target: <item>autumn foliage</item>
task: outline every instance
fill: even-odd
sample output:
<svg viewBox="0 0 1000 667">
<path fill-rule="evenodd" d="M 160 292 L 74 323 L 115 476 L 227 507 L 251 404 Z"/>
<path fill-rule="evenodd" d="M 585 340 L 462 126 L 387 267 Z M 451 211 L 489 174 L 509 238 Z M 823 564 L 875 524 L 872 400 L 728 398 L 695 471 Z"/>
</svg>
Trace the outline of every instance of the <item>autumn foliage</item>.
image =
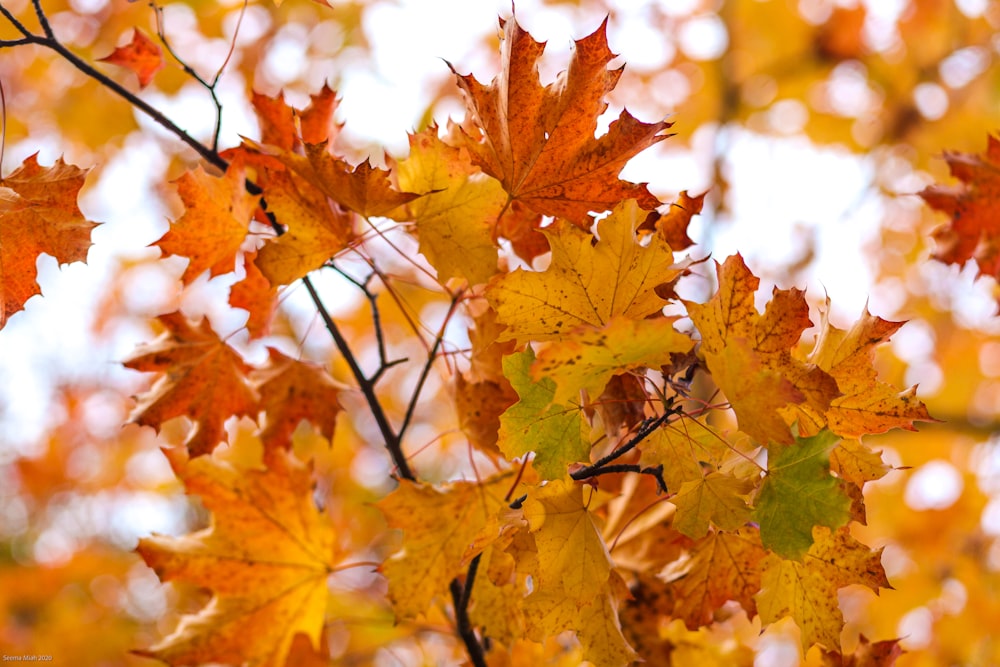
<svg viewBox="0 0 1000 667">
<path fill-rule="evenodd" d="M 538 76 L 544 48 L 512 17 L 501 21 L 499 73 L 487 84 L 449 62 L 466 113 L 447 125 L 430 123 L 408 134 L 409 153 L 357 161 L 340 148 L 337 93 L 325 85 L 299 106 L 277 94 L 249 93 L 259 132 L 234 146 L 199 141 L 166 120 L 153 119 L 192 149 L 164 187 L 175 203 L 168 230 L 152 243 L 164 262 L 178 262 L 178 297 L 228 279 L 228 306 L 247 312 L 237 333 L 177 305 L 152 317 L 152 336 L 118 361 L 144 376 L 110 448 L 144 449 L 165 460 L 194 507 L 182 534 L 144 536 L 128 558 L 173 588 L 159 625 L 117 642 L 126 664 L 283 666 L 371 663 L 383 647 L 398 647 L 405 664 L 539 665 L 752 664 L 763 636 L 785 633 L 813 665 L 888 665 L 905 660 L 900 634 L 867 619 L 860 605 L 898 586 L 882 565 L 887 542 L 867 524 L 892 503 L 866 487 L 899 468 L 872 437 L 894 431 L 898 449 L 938 415 L 879 361 L 903 325 L 863 310 L 836 326 L 832 299 L 809 301 L 803 288 L 762 285 L 741 253 L 715 258 L 688 234 L 706 199 L 683 191 L 671 202 L 620 176 L 629 160 L 671 138 L 686 117 L 643 123 L 624 108 L 598 130 L 623 73 L 608 43 L 608 20 L 576 42 L 566 70 L 547 83 Z M 39 293 L 34 264 L 43 252 L 63 263 L 85 261 L 94 227 L 77 205 L 88 171 L 59 160 L 48 167 L 32 155 L 0 180 L 0 327 Z M 985 155 L 946 152 L 944 161 L 962 184 L 926 186 L 922 199 L 952 218 L 934 233 L 940 263 L 976 262 L 979 275 L 1000 278 L 1000 143 L 991 136 Z M 144 89 L 164 70 L 165 56 L 184 57 L 135 26 L 130 41 L 97 60 L 132 71 Z M 65 50 L 36 1 L 37 31 L 5 9 L 13 34 L 2 46 L 47 48 L 88 76 L 108 76 Z M 859 16 L 837 7 L 815 43 L 821 59 L 861 58 Z M 331 349 L 323 353 L 293 326 L 285 300 L 303 298 Z M 120 82 L 97 80 L 143 110 L 144 101 Z M 27 457 L 17 467 L 26 487 L 38 473 Z M 219 77 L 203 77 L 188 71 L 215 98 Z M 0 604 L 15 605 L 16 593 L 0 593 Z M 685 284 L 710 285 L 700 297 Z"/>
</svg>

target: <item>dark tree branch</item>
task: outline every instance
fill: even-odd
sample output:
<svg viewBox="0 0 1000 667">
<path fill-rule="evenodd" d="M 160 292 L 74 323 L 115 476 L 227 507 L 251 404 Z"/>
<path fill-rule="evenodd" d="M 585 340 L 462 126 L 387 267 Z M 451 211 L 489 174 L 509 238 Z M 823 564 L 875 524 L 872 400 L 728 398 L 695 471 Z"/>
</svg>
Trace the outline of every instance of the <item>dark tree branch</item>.
<svg viewBox="0 0 1000 667">
<path fill-rule="evenodd" d="M 471 563 L 465 587 L 456 579 L 452 580 L 450 587 L 455 613 L 456 629 L 465 644 L 472 664 L 476 667 L 487 667 L 483 648 L 468 617 L 467 609 L 463 604 L 466 588 L 472 589 L 469 577 L 475 576 Z"/>
<path fill-rule="evenodd" d="M 639 427 L 635 435 L 627 442 L 596 462 L 578 470 L 571 474 L 571 478 L 578 481 L 592 477 L 595 471 L 606 468 L 612 462 L 618 459 L 633 449 L 658 428 L 664 424 L 672 417 L 678 415 L 678 409 L 671 408 L 659 416 L 646 419 Z"/>
<path fill-rule="evenodd" d="M 651 466 L 644 468 L 638 464 L 613 464 L 595 468 L 592 466 L 585 469 L 588 474 L 579 478 L 577 472 L 570 476 L 578 481 L 595 477 L 605 474 L 622 473 L 633 472 L 653 476 L 656 480 L 659 493 L 668 493 L 668 489 L 663 474 L 663 465 Z"/>
</svg>

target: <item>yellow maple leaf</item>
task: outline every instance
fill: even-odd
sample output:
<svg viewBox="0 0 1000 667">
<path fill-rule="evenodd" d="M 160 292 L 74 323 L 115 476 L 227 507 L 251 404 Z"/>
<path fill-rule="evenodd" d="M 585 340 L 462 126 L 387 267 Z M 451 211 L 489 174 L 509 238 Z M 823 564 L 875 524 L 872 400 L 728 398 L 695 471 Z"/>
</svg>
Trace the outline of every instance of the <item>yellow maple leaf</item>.
<svg viewBox="0 0 1000 667">
<path fill-rule="evenodd" d="M 678 508 L 673 526 L 683 534 L 694 539 L 702 538 L 707 533 L 710 523 L 724 530 L 733 530 L 745 524 L 750 519 L 750 509 L 747 504 L 746 497 L 754 486 L 752 481 L 717 472 L 712 472 L 705 476 L 683 484 L 671 501 Z"/>
<path fill-rule="evenodd" d="M 461 277 L 473 285 L 487 282 L 497 271 L 497 247 L 494 236 L 496 222 L 507 201 L 506 195 L 498 182 L 482 173 L 472 162 L 466 150 L 448 146 L 437 137 L 437 127 L 433 125 L 419 134 L 409 135 L 410 155 L 396 166 L 396 174 L 400 187 L 406 191 L 430 193 L 406 205 L 407 217 L 414 221 L 413 227 L 420 241 L 420 251 L 437 271 L 439 281 L 453 277 Z"/>
<path fill-rule="evenodd" d="M 605 588 L 612 565 L 612 561 L 595 520 L 584 501 L 584 486 L 567 480 L 556 480 L 529 494 L 523 505 L 530 532 L 534 535 L 539 564 L 536 586 L 537 591 L 560 593 L 580 605 L 590 603 L 601 589 Z"/>
<path fill-rule="evenodd" d="M 834 531 L 822 526 L 816 526 L 813 530 L 814 543 L 801 561 L 783 559 L 774 554 L 769 554 L 762 563 L 761 591 L 756 595 L 758 611 L 764 623 L 771 623 L 787 616 L 791 617 L 800 629 L 802 646 L 805 651 L 816 642 L 831 650 L 840 650 L 840 636 L 844 623 L 838 602 L 837 589 L 852 584 L 865 585 L 877 593 L 880 588 L 891 588 L 881 564 L 881 549 L 873 550 L 853 538 L 848 527 L 842 527 Z"/>
<path fill-rule="evenodd" d="M 661 238 L 654 236 L 647 245 L 640 244 L 635 232 L 645 215 L 633 199 L 620 204 L 607 218 L 598 223 L 596 244 L 593 235 L 560 220 L 544 230 L 552 248 L 552 261 L 547 270 L 540 272 L 517 270 L 492 281 L 486 291 L 486 297 L 496 311 L 498 320 L 509 327 L 499 335 L 499 340 L 534 341 L 552 340 L 580 326 L 601 327 L 618 315 L 634 319 L 642 319 L 660 310 L 667 302 L 654 291 L 659 286 L 670 283 L 680 276 L 687 264 L 673 264 L 673 253 Z"/>
<path fill-rule="evenodd" d="M 583 657 L 598 667 L 623 667 L 632 663 L 638 657 L 623 635 L 618 614 L 619 601 L 628 595 L 627 587 L 617 572 L 611 571 L 606 581 L 602 582 L 600 592 L 586 604 L 578 605 L 564 595 L 556 592 L 536 591 L 525 599 L 523 605 L 528 638 L 541 643 L 545 638 L 567 630 L 574 631 L 583 648 Z"/>
<path fill-rule="evenodd" d="M 546 376 L 556 381 L 556 387 L 552 402 L 563 404 L 579 398 L 579 393 L 582 389 L 593 399 L 598 397 L 613 375 L 645 367 L 657 368 L 670 363 L 672 354 L 689 352 L 694 343 L 690 337 L 673 329 L 674 320 L 665 318 L 637 320 L 617 315 L 601 328 L 581 327 L 561 337 L 558 345 L 549 346 L 540 352 L 531 369 L 533 378 L 537 381 Z"/>
<path fill-rule="evenodd" d="M 272 285 L 287 285 L 321 267 L 332 257 L 347 246 L 351 236 L 354 216 L 350 211 L 331 205 L 326 195 L 308 182 L 288 172 L 269 172 L 263 190 L 269 209 L 279 224 L 285 225 L 287 229 L 285 233 L 268 241 L 259 251 L 255 264 Z"/>
<path fill-rule="evenodd" d="M 874 452 L 866 445 L 859 440 L 845 439 L 840 441 L 830 454 L 830 462 L 831 470 L 836 472 L 838 476 L 860 487 L 867 482 L 876 480 L 881 478 L 893 468 L 882 460 L 881 452 Z"/>
<path fill-rule="evenodd" d="M 238 663 L 264 667 L 283 667 L 297 633 L 304 633 L 315 647 L 319 644 L 327 600 L 327 577 L 337 564 L 333 532 L 326 516 L 318 511 L 313 501 L 311 473 L 307 467 L 283 452 L 274 454 L 266 470 L 242 470 L 208 456 L 188 461 L 173 453 L 168 458 L 189 493 L 198 495 L 213 514 L 211 527 L 182 537 L 155 536 L 141 539 L 137 551 L 163 581 L 179 581 L 210 589 L 215 597 L 199 613 L 184 616 L 175 631 L 156 645 L 139 653 L 176 665 L 211 663 Z"/>
<path fill-rule="evenodd" d="M 402 550 L 383 564 L 381 570 L 389 581 L 389 595 L 398 618 L 413 618 L 427 611 L 434 597 L 447 593 L 450 581 L 466 570 L 467 548 L 501 507 L 506 489 L 501 486 L 508 476 L 503 474 L 479 484 L 471 482 L 453 482 L 438 488 L 401 479 L 398 488 L 377 504 L 391 527 L 403 531 Z"/>
</svg>

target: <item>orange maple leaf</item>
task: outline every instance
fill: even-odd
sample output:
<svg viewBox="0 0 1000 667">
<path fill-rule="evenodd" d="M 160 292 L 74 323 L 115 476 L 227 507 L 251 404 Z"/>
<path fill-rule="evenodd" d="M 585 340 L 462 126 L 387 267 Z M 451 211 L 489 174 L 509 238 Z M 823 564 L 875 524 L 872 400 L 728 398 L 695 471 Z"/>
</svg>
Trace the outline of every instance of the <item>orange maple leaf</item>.
<svg viewBox="0 0 1000 667">
<path fill-rule="evenodd" d="M 271 146 L 245 141 L 247 146 L 261 155 L 273 158 L 290 170 L 294 172 L 341 206 L 356 212 L 365 217 L 382 216 L 420 196 L 420 193 L 401 192 L 393 187 L 390 177 L 390 171 L 375 167 L 368 161 L 353 167 L 346 161 L 332 154 L 328 149 L 329 141 L 304 146 L 305 155 Z"/>
<path fill-rule="evenodd" d="M 328 439 L 332 438 L 338 413 L 341 409 L 338 397 L 341 389 L 331 377 L 320 367 L 293 359 L 272 348 L 268 348 L 270 357 L 268 365 L 254 373 L 254 381 L 260 396 L 260 409 L 265 412 L 264 423 L 261 436 L 265 448 L 290 448 L 292 435 L 300 421 L 306 420 L 316 425 L 320 433 Z"/>
<path fill-rule="evenodd" d="M 669 565 L 662 577 L 670 584 L 674 599 L 674 616 L 683 619 L 687 627 L 692 630 L 712 622 L 714 613 L 728 600 L 736 600 L 751 618 L 756 612 L 756 604 L 753 596 L 761 589 L 761 562 L 768 552 L 760 543 L 759 533 L 750 527 L 733 532 L 714 531 L 700 539 L 693 545 L 689 559 L 680 559 Z"/>
<path fill-rule="evenodd" d="M 248 193 L 245 186 L 245 175 L 242 160 L 232 162 L 223 177 L 215 177 L 205 172 L 200 165 L 175 181 L 178 192 L 186 208 L 185 212 L 155 244 L 166 256 L 177 255 L 189 258 L 190 262 L 181 278 L 184 285 L 191 284 L 204 270 L 209 270 L 212 277 L 235 270 L 236 255 L 246 236 L 250 220 L 257 205 L 258 198 Z"/>
<path fill-rule="evenodd" d="M 870 314 L 866 308 L 861 317 L 849 331 L 840 330 L 828 321 L 829 302 L 822 316 L 822 330 L 809 360 L 834 377 L 843 395 L 832 400 L 827 416 L 830 430 L 843 437 L 855 438 L 868 434 L 882 433 L 894 428 L 914 430 L 913 421 L 935 421 L 922 402 L 916 398 L 916 385 L 901 393 L 889 384 L 879 381 L 873 363 L 875 347 L 887 341 L 905 323 L 888 321 Z"/>
<path fill-rule="evenodd" d="M 719 291 L 705 304 L 685 302 L 690 316 L 702 337 L 701 351 L 716 383 L 728 398 L 736 414 L 740 429 L 762 444 L 772 441 L 788 444 L 794 441 L 788 425 L 798 418 L 801 432 L 809 425 L 809 433 L 824 422 L 824 415 L 832 400 L 840 394 L 835 380 L 816 364 L 804 362 L 793 357 L 790 351 L 797 346 L 802 332 L 812 324 L 808 316 L 808 305 L 801 290 L 775 290 L 763 316 L 757 312 L 753 300 L 760 282 L 746 266 L 739 254 L 728 258 L 717 270 Z"/>
<path fill-rule="evenodd" d="M 157 72 L 164 67 L 161 48 L 138 28 L 134 28 L 132 40 L 126 45 L 118 47 L 109 55 L 98 60 L 127 68 L 137 75 L 140 87 L 143 88 L 150 83 Z"/>
<path fill-rule="evenodd" d="M 986 153 L 982 155 L 946 151 L 944 156 L 952 175 L 963 183 L 958 186 L 932 185 L 919 193 L 928 205 L 949 215 L 951 220 L 933 233 L 938 245 L 935 258 L 941 262 L 959 264 L 974 258 L 978 267 L 978 274 L 1000 278 L 1000 138 L 989 136 Z"/>
<path fill-rule="evenodd" d="M 249 314 L 246 326 L 252 340 L 268 334 L 277 304 L 277 290 L 261 272 L 254 260 L 258 256 L 255 252 L 245 254 L 243 260 L 246 276 L 231 287 L 229 302 L 233 307 L 247 310 Z"/>
<path fill-rule="evenodd" d="M 626 162 L 640 151 L 670 136 L 661 133 L 672 125 L 666 122 L 642 123 L 624 110 L 603 136 L 595 139 L 598 118 L 608 107 L 605 97 L 616 85 L 624 68 L 609 70 L 607 65 L 615 56 L 608 47 L 605 22 L 592 34 L 576 42 L 569 70 L 543 89 L 538 78 L 538 61 L 546 45 L 537 42 L 512 19 L 503 23 L 502 71 L 488 87 L 480 83 L 471 75 L 457 75 L 459 87 L 466 93 L 470 114 L 462 129 L 466 145 L 483 171 L 501 181 L 512 201 L 521 203 L 531 211 L 522 211 L 517 228 L 536 227 L 542 215 L 561 216 L 586 229 L 593 223 L 589 212 L 610 210 L 626 199 L 637 199 L 641 207 L 650 211 L 661 203 L 643 184 L 635 184 L 616 178 Z"/>
<path fill-rule="evenodd" d="M 307 143 L 314 144 L 335 140 L 341 126 L 333 122 L 333 114 L 337 106 L 336 93 L 325 84 L 320 92 L 311 96 L 310 106 L 303 110 L 298 110 L 288 106 L 282 92 L 273 98 L 254 91 L 251 100 L 260 125 L 260 143 L 272 145 L 285 150 L 294 150 Z"/>
<path fill-rule="evenodd" d="M 158 430 L 165 421 L 184 415 L 195 423 L 184 443 L 194 457 L 208 453 L 225 439 L 224 423 L 231 415 L 255 415 L 257 399 L 246 378 L 248 368 L 239 355 L 215 334 L 206 319 L 196 325 L 187 320 L 179 311 L 158 317 L 166 329 L 156 340 L 143 346 L 132 356 L 123 362 L 126 367 L 145 372 L 161 372 L 153 387 L 140 398 L 130 417 L 130 422 L 151 426 Z"/>
<path fill-rule="evenodd" d="M 263 180 L 264 195 L 270 212 L 279 223 L 286 226 L 287 231 L 278 237 L 269 239 L 260 250 L 255 261 L 257 267 L 272 285 L 287 285 L 321 267 L 332 257 L 347 246 L 353 234 L 354 213 L 331 203 L 325 192 L 289 171 L 269 171 Z"/>
<path fill-rule="evenodd" d="M 78 208 L 77 197 L 84 182 L 87 171 L 66 163 L 60 158 L 50 167 L 39 167 L 36 154 L 27 158 L 22 165 L 5 179 L 0 179 L 0 328 L 10 315 L 21 310 L 29 297 L 41 293 L 36 280 L 36 260 L 40 253 L 48 253 L 61 263 L 86 260 L 91 231 L 97 224 L 87 220 Z"/>
<path fill-rule="evenodd" d="M 326 581 L 336 564 L 334 536 L 329 520 L 314 505 L 310 470 L 291 455 L 274 455 L 265 470 L 243 470 L 208 456 L 186 462 L 172 450 L 167 453 L 175 473 L 182 479 L 189 494 L 197 494 L 214 516 L 209 528 L 179 538 L 154 535 L 140 540 L 137 552 L 162 580 L 184 582 L 212 590 L 214 597 L 200 612 L 183 616 L 175 631 L 152 648 L 136 652 L 177 666 L 210 663 L 250 664 L 262 667 L 283 667 L 299 633 L 307 636 L 310 647 L 319 647 L 328 594 Z M 296 656 L 308 647 L 297 647 Z"/>
</svg>

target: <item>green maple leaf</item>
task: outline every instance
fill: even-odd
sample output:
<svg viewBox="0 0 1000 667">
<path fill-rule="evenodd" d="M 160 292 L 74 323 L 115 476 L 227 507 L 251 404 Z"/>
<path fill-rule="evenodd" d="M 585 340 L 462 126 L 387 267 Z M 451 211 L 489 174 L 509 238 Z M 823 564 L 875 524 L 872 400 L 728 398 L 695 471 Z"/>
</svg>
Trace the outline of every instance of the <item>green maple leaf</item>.
<svg viewBox="0 0 1000 667">
<path fill-rule="evenodd" d="M 840 438 L 825 429 L 815 436 L 808 438 L 795 437 L 795 443 L 770 452 L 767 475 L 762 484 L 752 518 L 760 524 L 762 545 L 784 558 L 800 559 L 813 543 L 812 526 L 821 525 L 835 529 L 846 524 L 850 517 L 850 499 L 841 488 L 839 482 L 830 472 L 829 454 Z"/>
<path fill-rule="evenodd" d="M 498 446 L 506 457 L 514 458 L 533 450 L 536 454 L 534 467 L 546 480 L 564 477 L 568 463 L 588 460 L 590 445 L 586 438 L 579 406 L 555 404 L 556 382 L 546 377 L 535 383 L 531 375 L 531 367 L 535 360 L 534 352 L 529 348 L 524 352 L 504 357 L 502 364 L 504 373 L 521 399 L 501 414 Z"/>
</svg>

